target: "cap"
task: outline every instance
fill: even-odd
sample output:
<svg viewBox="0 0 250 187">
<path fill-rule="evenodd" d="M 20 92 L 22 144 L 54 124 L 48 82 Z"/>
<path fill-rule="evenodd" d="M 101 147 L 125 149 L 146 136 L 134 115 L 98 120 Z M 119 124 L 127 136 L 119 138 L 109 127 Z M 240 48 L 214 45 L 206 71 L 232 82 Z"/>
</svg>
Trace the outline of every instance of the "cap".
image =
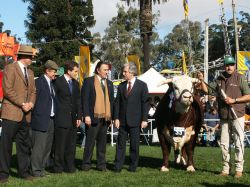
<svg viewBox="0 0 250 187">
<path fill-rule="evenodd" d="M 224 61 L 225 65 L 231 64 L 235 64 L 235 61 L 233 57 L 231 56 L 225 56 Z"/>
<path fill-rule="evenodd" d="M 44 66 L 45 66 L 46 69 L 49 69 L 58 70 L 59 67 L 57 66 L 59 65 L 55 64 L 57 63 L 51 60 L 47 60 L 47 61 Z"/>
</svg>

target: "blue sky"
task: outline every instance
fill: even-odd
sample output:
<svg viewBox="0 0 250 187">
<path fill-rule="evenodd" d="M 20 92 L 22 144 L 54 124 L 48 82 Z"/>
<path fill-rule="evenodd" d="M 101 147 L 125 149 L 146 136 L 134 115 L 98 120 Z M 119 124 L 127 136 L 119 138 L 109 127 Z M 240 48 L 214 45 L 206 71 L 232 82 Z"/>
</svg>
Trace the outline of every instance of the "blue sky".
<svg viewBox="0 0 250 187">
<path fill-rule="evenodd" d="M 1 0 L 0 13 L 0 21 L 4 22 L 4 30 L 8 29 L 12 31 L 12 35 L 18 34 L 16 36 L 22 38 L 22 43 L 27 43 L 25 36 L 26 29 L 24 25 L 24 20 L 27 19 L 27 3 L 23 3 L 22 0 Z M 160 11 L 160 15 L 159 22 L 157 26 L 157 31 L 162 39 L 171 30 L 174 25 L 178 24 L 184 17 L 183 13 L 182 0 L 171 0 L 167 3 L 153 6 L 153 13 Z M 203 23 L 205 19 L 210 18 L 210 24 L 219 23 L 219 17 L 220 11 L 219 6 L 216 0 L 189 0 L 189 14 L 190 20 L 195 21 L 199 21 Z M 117 14 L 117 9 L 116 7 L 117 3 L 121 4 L 127 7 L 125 3 L 118 0 L 92 0 L 94 7 L 94 14 L 96 21 L 96 25 L 92 28 L 92 32 L 100 32 L 102 35 L 108 24 L 109 20 Z M 250 0 L 236 0 L 236 9 L 238 13 L 241 9 L 246 12 L 250 12 Z M 226 14 L 228 19 L 233 17 L 232 16 L 231 0 L 224 0 Z M 136 7 L 138 3 L 131 4 Z"/>
</svg>

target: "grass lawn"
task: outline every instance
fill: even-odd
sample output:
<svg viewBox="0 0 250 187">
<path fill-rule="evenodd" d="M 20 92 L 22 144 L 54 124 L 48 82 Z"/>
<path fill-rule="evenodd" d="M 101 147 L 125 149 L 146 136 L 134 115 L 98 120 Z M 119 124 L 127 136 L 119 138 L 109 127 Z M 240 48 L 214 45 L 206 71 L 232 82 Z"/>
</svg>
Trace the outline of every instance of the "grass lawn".
<svg viewBox="0 0 250 187">
<path fill-rule="evenodd" d="M 195 162 L 197 170 L 195 173 L 189 173 L 182 169 L 173 165 L 173 153 L 170 161 L 171 167 L 169 172 L 165 173 L 159 171 L 162 162 L 160 145 L 152 146 L 140 145 L 140 161 L 138 169 L 136 173 L 131 173 L 127 171 L 128 166 L 128 162 L 125 163 L 124 168 L 121 173 L 115 173 L 111 171 L 106 172 L 102 172 L 95 170 L 95 154 L 93 160 L 93 167 L 89 172 L 78 171 L 74 174 L 50 174 L 50 176 L 32 181 L 27 181 L 17 178 L 16 169 L 12 168 L 12 175 L 9 179 L 9 181 L 5 186 L 85 186 L 87 187 L 92 186 L 101 186 L 105 187 L 114 186 L 118 187 L 123 186 L 195 186 L 193 187 L 200 186 L 216 187 L 225 186 L 250 186 L 250 149 L 246 147 L 245 154 L 245 169 L 244 176 L 239 179 L 234 179 L 233 176 L 223 177 L 218 176 L 218 174 L 221 170 L 221 153 L 219 148 L 205 147 L 196 147 L 195 154 Z M 107 155 L 108 169 L 113 169 L 113 162 L 115 154 L 115 147 L 107 146 Z M 77 155 L 76 162 L 78 169 L 81 164 L 83 151 L 81 148 L 77 148 Z M 13 160 L 14 165 L 17 163 Z M 125 160 L 129 160 L 128 156 Z"/>
</svg>

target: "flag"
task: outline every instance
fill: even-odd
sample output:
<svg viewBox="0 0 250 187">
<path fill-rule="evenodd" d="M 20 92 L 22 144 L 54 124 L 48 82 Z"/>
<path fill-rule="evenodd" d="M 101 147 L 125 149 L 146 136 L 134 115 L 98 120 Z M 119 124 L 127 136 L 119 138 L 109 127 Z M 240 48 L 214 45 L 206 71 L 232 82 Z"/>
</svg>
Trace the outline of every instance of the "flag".
<svg viewBox="0 0 250 187">
<path fill-rule="evenodd" d="M 250 51 L 238 51 L 237 54 L 237 68 L 239 72 L 239 73 L 243 74 L 247 71 L 250 70 Z"/>
<path fill-rule="evenodd" d="M 218 0 L 218 2 L 219 4 L 223 4 L 224 2 L 224 0 Z"/>
<path fill-rule="evenodd" d="M 185 55 L 184 51 L 182 51 L 182 70 L 184 74 L 187 74 L 188 73 L 185 59 L 186 58 Z"/>
<path fill-rule="evenodd" d="M 127 58 L 128 62 L 134 62 L 137 67 L 137 75 L 140 75 L 141 74 L 140 67 L 140 60 L 139 56 L 135 55 L 128 55 Z"/>
<path fill-rule="evenodd" d="M 80 57 L 78 56 L 74 56 L 74 61 L 79 64 Z"/>
<path fill-rule="evenodd" d="M 88 77 L 90 73 L 90 53 L 89 46 L 80 46 L 79 55 L 79 81 L 80 87 L 82 86 L 84 78 Z"/>
<path fill-rule="evenodd" d="M 188 17 L 189 11 L 188 4 L 188 0 L 183 0 L 183 5 L 184 9 L 185 17 Z"/>
<path fill-rule="evenodd" d="M 5 56 L 6 50 L 5 46 L 6 46 L 8 38 L 7 34 L 5 33 L 0 33 L 0 56 Z"/>
</svg>

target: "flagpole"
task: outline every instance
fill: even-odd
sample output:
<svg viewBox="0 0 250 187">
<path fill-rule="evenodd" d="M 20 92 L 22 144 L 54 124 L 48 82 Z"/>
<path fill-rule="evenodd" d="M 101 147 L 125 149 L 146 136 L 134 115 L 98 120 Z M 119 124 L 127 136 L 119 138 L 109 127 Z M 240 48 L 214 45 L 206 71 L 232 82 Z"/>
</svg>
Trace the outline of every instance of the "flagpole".
<svg viewBox="0 0 250 187">
<path fill-rule="evenodd" d="M 208 67 L 209 69 L 208 64 L 208 44 L 209 40 L 208 42 L 209 36 L 209 19 L 206 19 L 205 22 L 205 43 L 204 58 L 204 80 L 207 84 L 208 82 Z"/>
<path fill-rule="evenodd" d="M 234 23 L 235 40 L 236 50 L 236 54 L 235 56 L 236 62 L 238 61 L 237 58 L 237 53 L 239 50 L 239 45 L 238 30 L 237 21 L 236 17 L 235 4 L 235 0 L 232 0 L 233 17 Z M 237 66 L 237 62 L 236 64 L 236 68 L 238 68 Z"/>
</svg>

